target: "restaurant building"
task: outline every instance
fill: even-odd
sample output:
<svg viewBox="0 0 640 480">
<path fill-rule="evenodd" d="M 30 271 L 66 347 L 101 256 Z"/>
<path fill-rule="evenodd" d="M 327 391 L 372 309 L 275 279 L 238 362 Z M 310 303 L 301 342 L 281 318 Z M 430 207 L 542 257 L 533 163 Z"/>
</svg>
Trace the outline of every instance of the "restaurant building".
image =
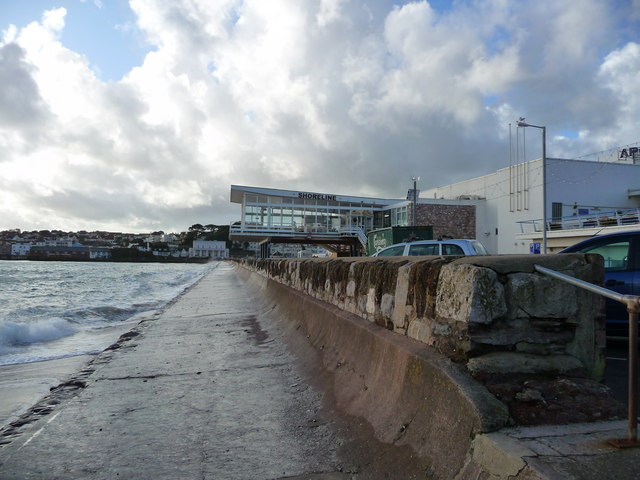
<svg viewBox="0 0 640 480">
<path fill-rule="evenodd" d="M 269 246 L 273 243 L 290 243 L 320 245 L 339 255 L 361 255 L 366 251 L 367 235 L 370 231 L 396 226 L 408 226 L 413 224 L 413 202 L 408 199 L 385 199 L 343 195 L 326 192 L 314 192 L 231 185 L 230 201 L 241 205 L 240 220 L 230 226 L 230 240 L 259 242 L 261 246 L 261 257 L 269 256 Z M 433 235 L 457 238 L 475 237 L 476 228 L 475 201 L 465 200 L 418 199 L 416 211 L 417 225 L 423 225 L 427 222 L 434 226 Z"/>
</svg>

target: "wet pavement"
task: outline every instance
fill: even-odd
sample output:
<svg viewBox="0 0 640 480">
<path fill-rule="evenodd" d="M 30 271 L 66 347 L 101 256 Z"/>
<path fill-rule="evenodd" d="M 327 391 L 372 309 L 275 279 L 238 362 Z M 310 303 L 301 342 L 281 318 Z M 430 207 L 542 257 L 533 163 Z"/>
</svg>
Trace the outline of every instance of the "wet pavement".
<svg viewBox="0 0 640 480">
<path fill-rule="evenodd" d="M 604 383 L 611 388 L 613 396 L 622 403 L 626 404 L 628 399 L 628 342 L 627 338 L 612 337 L 607 339 L 606 364 Z"/>
<path fill-rule="evenodd" d="M 424 464 L 405 449 L 377 444 L 367 426 L 352 418 L 342 417 L 332 408 L 330 394 L 319 387 L 307 357 L 304 362 L 291 352 L 278 334 L 278 327 L 264 317 L 270 306 L 259 302 L 229 264 L 219 263 L 211 273 L 155 317 L 143 322 L 95 360 L 70 381 L 0 434 L 0 479 L 161 479 L 192 478 L 215 479 L 266 479 L 427 478 Z"/>
</svg>

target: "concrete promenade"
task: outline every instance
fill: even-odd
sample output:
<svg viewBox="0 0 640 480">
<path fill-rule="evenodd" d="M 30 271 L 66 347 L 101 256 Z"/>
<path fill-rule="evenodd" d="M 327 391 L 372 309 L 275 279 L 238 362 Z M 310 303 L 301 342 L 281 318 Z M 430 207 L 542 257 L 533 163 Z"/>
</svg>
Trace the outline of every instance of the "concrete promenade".
<svg viewBox="0 0 640 480">
<path fill-rule="evenodd" d="M 162 311 L 139 324 L 15 422 L 0 432 L 0 479 L 237 479 L 250 480 L 433 479 L 439 467 L 439 479 L 474 480 L 629 480 L 640 479 L 640 449 L 614 449 L 606 441 L 626 436 L 626 421 L 610 421 L 581 424 L 488 429 L 470 438 L 469 430 L 457 428 L 469 411 L 455 406 L 447 417 L 445 406 L 429 400 L 432 391 L 453 386 L 473 393 L 463 376 L 454 374 L 458 367 L 417 342 L 350 315 L 326 309 L 328 305 L 267 281 L 226 263 L 219 263 L 206 277 Z M 393 384 L 409 364 L 409 395 L 399 395 L 400 384 Z M 459 383 L 443 383 L 445 376 L 428 377 L 429 364 Z M 438 454 L 430 460 L 412 448 L 413 443 Z M 461 459 L 453 451 L 460 446 L 465 447 Z M 356 410 L 353 417 L 343 413 Z"/>
<path fill-rule="evenodd" d="M 264 479 L 425 478 L 425 466 L 405 449 L 376 444 L 366 424 L 338 415 L 331 407 L 330 395 L 307 383 L 308 361 L 303 366 L 278 337 L 277 327 L 261 316 L 269 308 L 255 298 L 230 264 L 220 263 L 214 270 L 162 312 L 140 324 L 42 402 L 0 436 L 0 479 Z"/>
</svg>

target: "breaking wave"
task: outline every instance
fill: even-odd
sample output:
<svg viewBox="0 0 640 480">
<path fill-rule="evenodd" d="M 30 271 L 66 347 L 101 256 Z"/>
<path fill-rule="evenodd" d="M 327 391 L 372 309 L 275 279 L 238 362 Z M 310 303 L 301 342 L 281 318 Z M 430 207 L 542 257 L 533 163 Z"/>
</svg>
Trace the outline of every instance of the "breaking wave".
<svg viewBox="0 0 640 480">
<path fill-rule="evenodd" d="M 72 324 L 67 320 L 59 318 L 53 318 L 48 320 L 41 320 L 28 323 L 19 323 L 11 321 L 6 321 L 0 324 L 0 355 L 7 353 L 17 346 L 25 346 L 35 343 L 48 342 L 72 335 L 77 332 L 77 327 Z"/>
<path fill-rule="evenodd" d="M 63 262 L 7 262 L 0 262 L 0 277 L 4 286 L 0 291 L 0 365 L 23 363 L 98 352 L 110 345 L 123 331 L 139 321 L 140 316 L 161 308 L 207 273 L 214 265 L 192 264 L 134 264 Z"/>
</svg>

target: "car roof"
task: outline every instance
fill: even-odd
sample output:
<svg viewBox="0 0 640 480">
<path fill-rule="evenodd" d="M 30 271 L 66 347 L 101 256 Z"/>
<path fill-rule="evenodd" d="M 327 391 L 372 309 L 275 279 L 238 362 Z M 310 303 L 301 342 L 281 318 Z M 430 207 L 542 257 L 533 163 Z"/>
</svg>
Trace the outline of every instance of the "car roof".
<svg viewBox="0 0 640 480">
<path fill-rule="evenodd" d="M 630 231 L 627 231 L 610 233 L 602 235 L 597 235 L 581 241 L 562 250 L 558 253 L 569 253 L 586 245 L 588 245 L 594 242 L 610 238 L 614 239 L 618 237 L 635 236 L 640 236 L 640 230 L 634 230 Z"/>
<path fill-rule="evenodd" d="M 461 243 L 466 242 L 474 242 L 477 240 L 465 239 L 444 239 L 440 240 L 418 240 L 406 242 L 401 242 L 390 245 L 382 249 L 383 250 L 394 247 L 400 246 L 422 244 L 431 244 L 448 243 L 457 242 Z"/>
<path fill-rule="evenodd" d="M 434 243 L 455 242 L 471 242 L 476 240 L 466 239 L 443 239 L 439 240 L 417 240 L 409 242 L 403 242 L 395 245 L 404 244 L 421 244 Z"/>
<path fill-rule="evenodd" d="M 452 243 L 456 243 L 473 242 L 476 240 L 464 239 L 445 239 L 441 240 L 418 240 L 407 242 L 401 242 L 387 246 L 375 253 L 395 247 L 410 245 L 422 245 L 431 244 Z"/>
</svg>

